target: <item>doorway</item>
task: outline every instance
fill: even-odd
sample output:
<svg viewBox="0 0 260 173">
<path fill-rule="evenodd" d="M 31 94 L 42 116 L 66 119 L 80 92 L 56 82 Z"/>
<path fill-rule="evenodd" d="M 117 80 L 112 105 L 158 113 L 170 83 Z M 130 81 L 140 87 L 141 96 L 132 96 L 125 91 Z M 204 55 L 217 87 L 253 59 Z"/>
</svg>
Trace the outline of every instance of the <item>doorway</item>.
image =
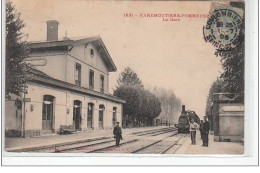
<svg viewBox="0 0 260 173">
<path fill-rule="evenodd" d="M 112 126 L 115 127 L 117 120 L 116 116 L 117 112 L 117 108 L 115 107 L 113 107 L 113 111 L 112 122 Z"/>
<path fill-rule="evenodd" d="M 103 123 L 104 116 L 104 112 L 105 108 L 104 105 L 100 105 L 99 108 L 99 128 L 102 129 L 104 128 Z"/>
<path fill-rule="evenodd" d="M 53 130 L 54 114 L 54 101 L 55 97 L 50 95 L 44 95 L 43 97 L 43 101 L 42 118 L 42 130 Z"/>
<path fill-rule="evenodd" d="M 80 131 L 81 129 L 81 106 L 82 108 L 81 104 L 82 105 L 81 101 L 77 100 L 75 100 L 73 106 L 73 124 L 76 131 Z"/>
<path fill-rule="evenodd" d="M 93 119 L 94 105 L 93 103 L 89 103 L 88 105 L 88 109 L 87 124 L 87 128 L 91 128 L 92 130 L 93 126 Z"/>
</svg>

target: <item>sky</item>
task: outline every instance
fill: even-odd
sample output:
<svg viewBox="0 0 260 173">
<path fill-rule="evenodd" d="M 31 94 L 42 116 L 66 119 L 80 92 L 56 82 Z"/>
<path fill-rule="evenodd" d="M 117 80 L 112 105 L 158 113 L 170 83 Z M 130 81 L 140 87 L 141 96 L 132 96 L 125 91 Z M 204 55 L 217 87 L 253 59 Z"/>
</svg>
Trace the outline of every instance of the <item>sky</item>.
<svg viewBox="0 0 260 173">
<path fill-rule="evenodd" d="M 109 76 L 109 85 L 111 93 L 116 84 L 116 80 L 120 72 L 127 66 L 131 67 L 139 76 L 142 80 L 145 86 L 152 86 L 161 87 L 172 90 L 181 100 L 188 110 L 194 110 L 201 117 L 205 115 L 206 99 L 211 85 L 221 73 L 221 67 L 220 60 L 214 55 L 215 49 L 211 44 L 205 42 L 203 36 L 203 26 L 206 24 L 207 18 L 179 18 L 181 21 L 165 21 L 160 17 L 137 17 L 141 14 L 153 13 L 190 14 L 208 14 L 210 9 L 210 2 L 201 2 L 197 1 L 193 2 L 159 1 L 153 2 L 149 1 L 97 1 L 97 2 L 81 0 L 12 0 L 16 6 L 17 11 L 21 13 L 21 18 L 26 25 L 23 32 L 29 34 L 28 41 L 35 41 L 46 40 L 46 20 L 55 20 L 59 21 L 59 38 L 64 37 L 66 31 L 69 38 L 93 36 L 94 35 L 100 35 L 117 68 L 117 72 L 111 72 Z M 130 18 L 123 15 L 127 13 L 131 13 L 138 16 Z"/>
</svg>

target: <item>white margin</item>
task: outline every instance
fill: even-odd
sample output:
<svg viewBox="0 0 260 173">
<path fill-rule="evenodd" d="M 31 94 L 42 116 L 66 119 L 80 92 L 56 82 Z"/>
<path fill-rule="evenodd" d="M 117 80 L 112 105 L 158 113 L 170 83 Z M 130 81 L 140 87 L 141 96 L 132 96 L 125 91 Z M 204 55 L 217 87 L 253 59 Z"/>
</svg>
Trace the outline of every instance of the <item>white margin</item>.
<svg viewBox="0 0 260 173">
<path fill-rule="evenodd" d="M 250 165 L 255 166 L 259 164 L 258 157 L 258 127 L 259 123 L 258 110 L 258 83 L 258 63 L 258 43 L 258 5 L 257 0 L 245 0 L 246 4 L 246 20 L 245 40 L 246 44 L 245 73 L 245 89 L 246 93 L 245 98 L 245 108 L 246 112 L 245 119 L 245 156 L 214 156 L 174 156 L 130 155 L 126 156 L 120 155 L 108 155 L 96 154 L 85 157 L 2 157 L 2 164 L 5 165 L 174 165 L 235 165 L 239 166 L 244 165 Z M 5 15 L 4 8 L 4 1 L 0 1 L 2 2 L 1 10 L 2 18 L 2 41 L 1 48 L 2 62 L 4 58 L 3 50 L 4 44 L 4 31 L 5 24 L 3 19 Z M 1 115 L 4 115 L 4 93 L 2 89 L 2 104 Z M 1 63 L 0 71 L 4 69 L 4 63 Z M 2 135 L 4 135 L 4 130 L 2 126 Z M 2 119 L 1 117 L 1 125 L 3 124 Z M 1 74 L 5 74 L 3 70 Z M 3 138 L 2 144 L 4 144 L 4 140 Z M 4 76 L 2 76 L 3 81 Z"/>
</svg>

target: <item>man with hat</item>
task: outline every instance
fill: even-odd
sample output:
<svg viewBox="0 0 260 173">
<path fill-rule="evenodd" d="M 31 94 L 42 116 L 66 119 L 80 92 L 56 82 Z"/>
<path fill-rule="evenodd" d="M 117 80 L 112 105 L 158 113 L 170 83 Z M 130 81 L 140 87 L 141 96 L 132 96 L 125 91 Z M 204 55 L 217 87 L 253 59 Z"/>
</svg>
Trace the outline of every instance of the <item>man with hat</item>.
<svg viewBox="0 0 260 173">
<path fill-rule="evenodd" d="M 122 138 L 122 131 L 120 125 L 119 127 L 119 122 L 117 122 L 115 127 L 114 128 L 113 132 L 114 136 L 114 137 L 116 140 L 116 146 L 119 146 L 120 141 Z"/>
<path fill-rule="evenodd" d="M 210 127 L 210 122 L 209 124 L 208 120 L 206 116 L 204 118 L 204 122 L 202 127 L 202 131 L 200 132 L 202 132 L 202 136 L 203 146 L 208 147 L 208 138 Z"/>
</svg>

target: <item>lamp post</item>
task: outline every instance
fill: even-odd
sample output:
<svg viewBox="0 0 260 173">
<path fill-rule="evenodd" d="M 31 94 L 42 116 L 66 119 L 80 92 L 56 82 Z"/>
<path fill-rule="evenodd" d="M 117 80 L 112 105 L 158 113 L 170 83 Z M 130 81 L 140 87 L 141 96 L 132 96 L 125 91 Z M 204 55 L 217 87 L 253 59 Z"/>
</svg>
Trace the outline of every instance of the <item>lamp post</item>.
<svg viewBox="0 0 260 173">
<path fill-rule="evenodd" d="M 26 113 L 25 102 L 25 98 L 26 94 L 24 91 L 23 96 L 23 109 L 22 120 L 22 124 L 21 137 L 24 138 L 25 138 L 25 117 Z"/>
</svg>

